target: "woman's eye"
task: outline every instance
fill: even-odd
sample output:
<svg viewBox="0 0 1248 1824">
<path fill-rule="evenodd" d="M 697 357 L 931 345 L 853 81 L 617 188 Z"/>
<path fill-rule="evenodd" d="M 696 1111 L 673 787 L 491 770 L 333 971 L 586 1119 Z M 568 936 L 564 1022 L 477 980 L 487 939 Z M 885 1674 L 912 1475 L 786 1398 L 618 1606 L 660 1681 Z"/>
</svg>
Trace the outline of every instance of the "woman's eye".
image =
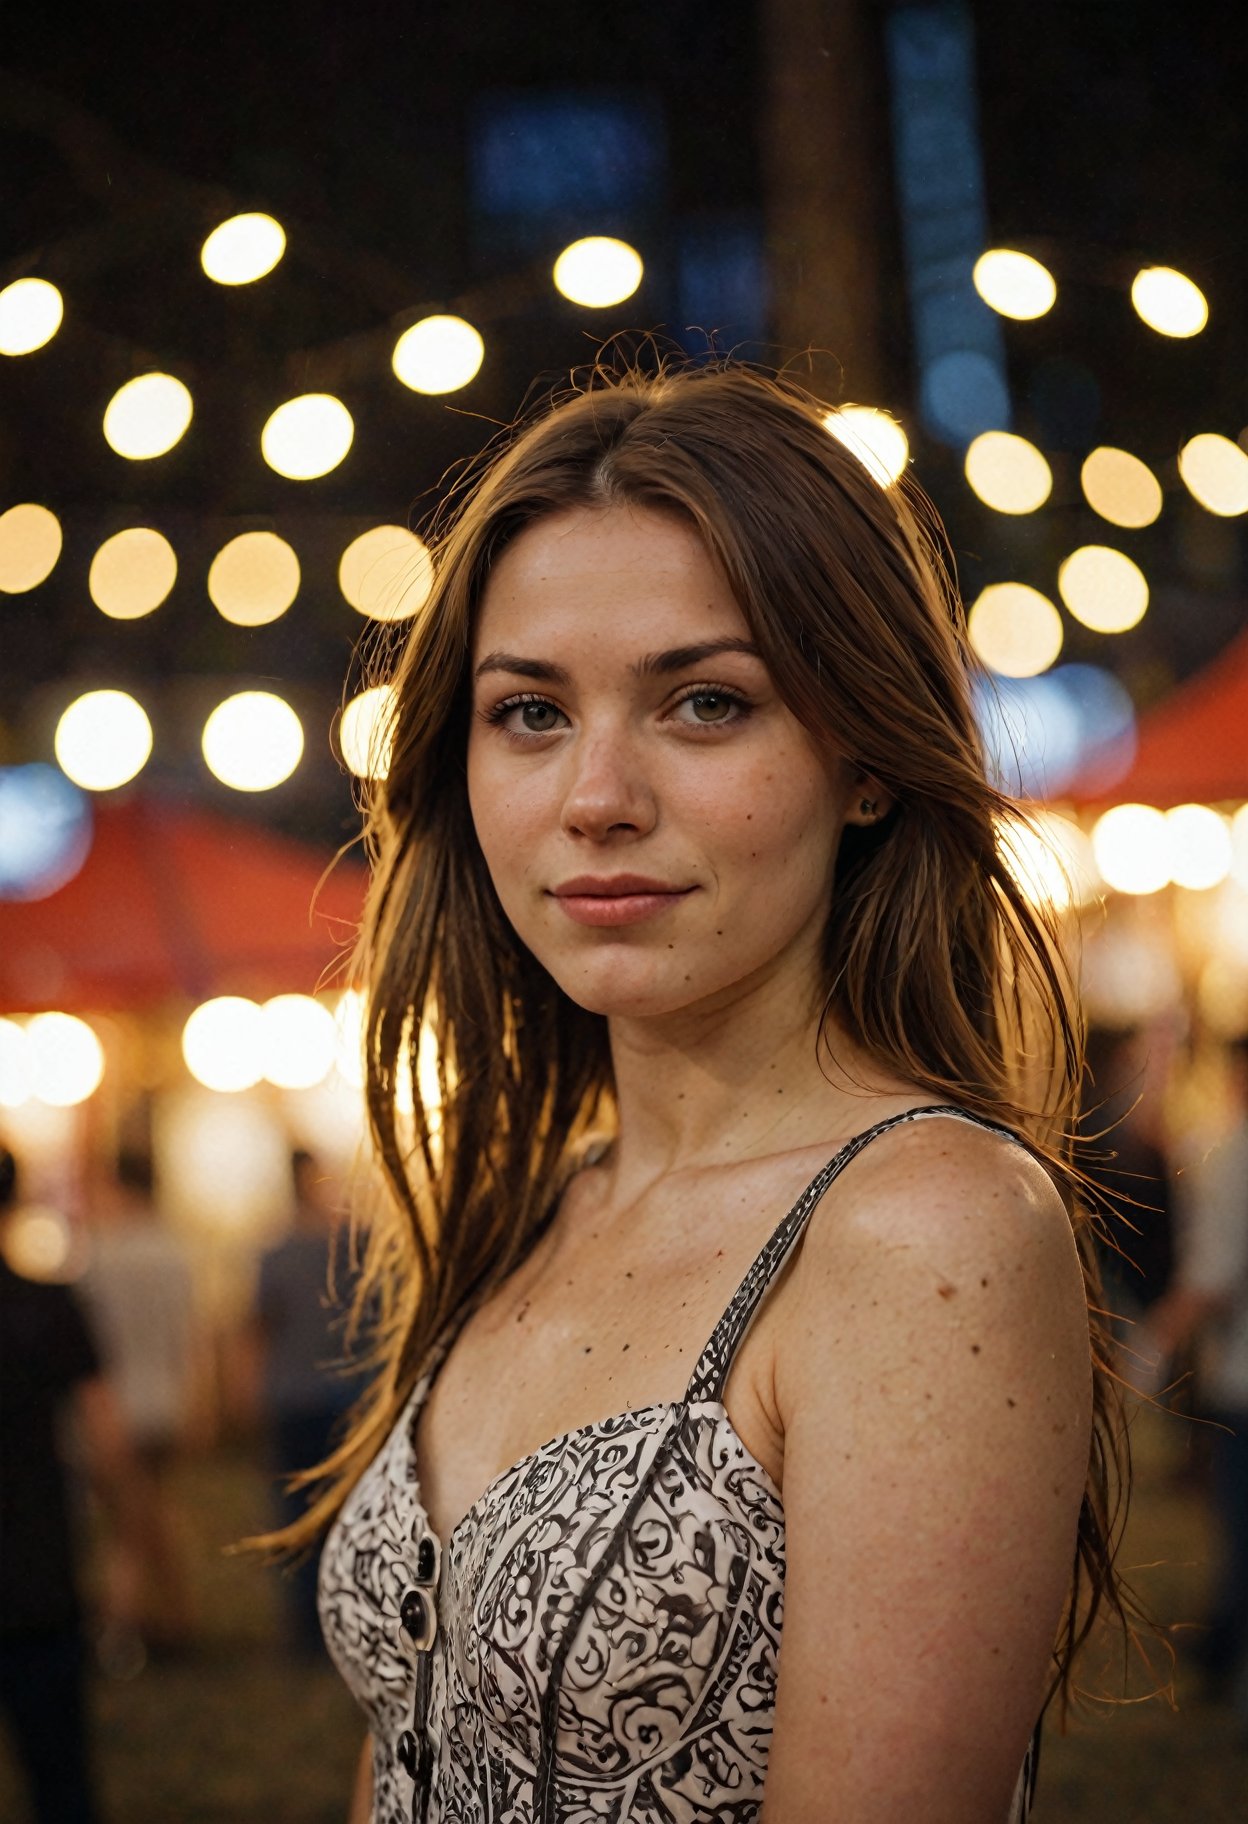
<svg viewBox="0 0 1248 1824">
<path fill-rule="evenodd" d="M 686 726 L 696 726 L 708 729 L 731 725 L 744 720 L 752 706 L 735 692 L 727 689 L 696 687 L 686 692 L 665 714 Z M 528 695 L 506 699 L 482 714 L 488 723 L 501 726 L 508 735 L 518 739 L 555 732 L 564 713 L 548 701 L 539 697 Z M 689 715 L 679 714 L 687 704 L 692 706 Z"/>
</svg>

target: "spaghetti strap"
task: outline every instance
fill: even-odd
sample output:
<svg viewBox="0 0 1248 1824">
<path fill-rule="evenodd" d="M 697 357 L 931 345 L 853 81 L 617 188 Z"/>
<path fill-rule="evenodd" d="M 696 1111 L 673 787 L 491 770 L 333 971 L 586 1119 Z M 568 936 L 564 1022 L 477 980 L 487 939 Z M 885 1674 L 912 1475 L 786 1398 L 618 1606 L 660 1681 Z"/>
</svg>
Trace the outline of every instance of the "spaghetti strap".
<svg viewBox="0 0 1248 1824">
<path fill-rule="evenodd" d="M 696 1365 L 685 1396 L 686 1403 L 720 1400 L 737 1352 L 767 1292 L 799 1240 L 814 1210 L 837 1175 L 881 1133 L 921 1117 L 940 1115 L 956 1117 L 1001 1134 L 1023 1146 L 1027 1143 L 1011 1128 L 950 1104 L 920 1106 L 880 1121 L 848 1140 L 807 1186 L 756 1257 L 718 1323 Z"/>
</svg>

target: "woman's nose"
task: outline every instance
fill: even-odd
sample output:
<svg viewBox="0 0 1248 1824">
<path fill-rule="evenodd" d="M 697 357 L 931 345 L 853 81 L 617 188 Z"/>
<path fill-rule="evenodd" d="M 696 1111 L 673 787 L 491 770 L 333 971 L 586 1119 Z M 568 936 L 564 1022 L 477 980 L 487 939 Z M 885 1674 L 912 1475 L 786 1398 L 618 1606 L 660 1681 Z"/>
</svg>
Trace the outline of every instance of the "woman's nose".
<svg viewBox="0 0 1248 1824">
<path fill-rule="evenodd" d="M 654 792 L 630 743 L 619 734 L 606 734 L 576 742 L 569 756 L 571 771 L 563 799 L 562 824 L 565 831 L 599 839 L 620 824 L 642 832 L 653 826 L 656 813 Z"/>
</svg>

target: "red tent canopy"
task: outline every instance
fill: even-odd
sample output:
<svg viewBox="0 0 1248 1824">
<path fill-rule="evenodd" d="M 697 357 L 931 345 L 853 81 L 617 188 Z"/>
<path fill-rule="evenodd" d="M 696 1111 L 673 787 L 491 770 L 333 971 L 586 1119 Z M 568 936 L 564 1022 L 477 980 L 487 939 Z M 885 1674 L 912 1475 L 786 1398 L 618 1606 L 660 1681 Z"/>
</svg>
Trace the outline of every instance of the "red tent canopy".
<svg viewBox="0 0 1248 1824">
<path fill-rule="evenodd" d="M 1248 799 L 1248 634 L 1248 630 L 1236 637 L 1217 660 L 1180 686 L 1141 719 L 1137 754 L 1129 773 L 1111 788 L 1081 789 L 1078 779 L 1063 795 L 1079 804 L 1140 801 L 1163 809 L 1182 803 Z"/>
<path fill-rule="evenodd" d="M 75 877 L 43 900 L 0 903 L 0 1011 L 111 1011 L 153 1004 L 171 996 L 200 999 L 225 992 L 261 998 L 280 992 L 312 992 L 352 940 L 362 907 L 366 870 L 359 862 L 343 860 L 321 881 L 332 857 L 306 845 L 203 810 L 190 810 L 138 794 L 120 799 L 98 798 L 92 804 L 94 830 L 88 857 Z"/>
</svg>

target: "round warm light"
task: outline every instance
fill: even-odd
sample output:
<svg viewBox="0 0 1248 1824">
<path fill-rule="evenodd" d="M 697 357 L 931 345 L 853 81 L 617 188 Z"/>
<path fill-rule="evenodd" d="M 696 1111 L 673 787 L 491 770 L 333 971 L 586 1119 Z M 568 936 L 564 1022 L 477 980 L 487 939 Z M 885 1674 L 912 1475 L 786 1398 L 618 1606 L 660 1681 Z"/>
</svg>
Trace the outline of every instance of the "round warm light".
<svg viewBox="0 0 1248 1824">
<path fill-rule="evenodd" d="M 644 268 L 640 255 L 629 244 L 611 237 L 595 236 L 580 239 L 566 247 L 556 259 L 553 270 L 554 283 L 559 292 L 573 303 L 594 308 L 616 305 L 633 295 L 640 285 Z"/>
<path fill-rule="evenodd" d="M 1146 464 L 1126 451 L 1102 445 L 1091 452 L 1082 465 L 1081 482 L 1085 498 L 1096 513 L 1114 525 L 1132 529 L 1143 528 L 1155 522 L 1162 510 L 1163 498 L 1160 483 Z"/>
<path fill-rule="evenodd" d="M 286 236 L 280 224 L 269 214 L 256 212 L 237 215 L 221 223 L 206 239 L 201 250 L 201 260 L 205 273 L 218 284 L 236 286 L 253 282 L 268 274 L 278 264 L 285 250 Z"/>
<path fill-rule="evenodd" d="M 30 1062 L 31 1086 L 34 1095 L 46 1104 L 59 1107 L 74 1106 L 88 1099 L 98 1086 L 104 1073 L 104 1053 L 98 1037 L 85 1021 L 65 1013 L 49 1012 L 36 1015 L 26 1023 L 25 1032 Z"/>
<path fill-rule="evenodd" d="M 1022 583 L 1004 582 L 986 586 L 973 605 L 968 616 L 968 632 L 971 644 L 983 663 L 1001 675 L 1018 678 L 1035 676 L 1047 670 L 1059 656 L 1064 638 L 1060 613 L 1054 604 L 1038 590 Z"/>
<path fill-rule="evenodd" d="M 193 414 L 193 402 L 188 388 L 175 377 L 161 373 L 148 373 L 124 384 L 113 397 L 105 411 L 103 425 L 106 441 L 115 452 L 129 460 L 149 460 L 163 455 L 177 444 L 187 430 Z"/>
<path fill-rule="evenodd" d="M 207 766 L 221 782 L 239 791 L 261 791 L 275 788 L 292 774 L 302 757 L 304 741 L 302 726 L 296 712 L 281 698 L 268 692 L 244 691 L 226 699 L 209 715 L 202 734 L 202 747 Z"/>
<path fill-rule="evenodd" d="M 1135 895 L 1146 895 L 1161 890 L 1169 881 L 1169 845 L 1165 815 L 1155 808 L 1139 804 L 1123 804 L 1106 811 L 1097 821 L 1092 832 L 1092 845 L 1096 866 L 1105 883 L 1115 891 Z"/>
<path fill-rule="evenodd" d="M 1238 885 L 1248 892 L 1248 802 L 1240 806 L 1230 820 L 1229 833 L 1231 845 L 1231 875 Z"/>
<path fill-rule="evenodd" d="M 889 486 L 899 479 L 909 460 L 908 438 L 902 425 L 887 413 L 876 408 L 860 406 L 845 406 L 826 414 L 823 421 L 827 430 L 855 455 L 882 486 Z"/>
<path fill-rule="evenodd" d="M 354 435 L 354 424 L 350 413 L 342 402 L 331 394 L 306 394 L 286 402 L 270 416 L 262 431 L 261 447 L 264 460 L 278 473 L 290 479 L 312 479 L 329 473 L 343 461 L 351 447 Z"/>
<path fill-rule="evenodd" d="M 19 356 L 35 351 L 50 341 L 60 327 L 63 317 L 63 298 L 57 287 L 46 280 L 29 277 L 14 281 L 0 290 L 0 354 Z"/>
<path fill-rule="evenodd" d="M 0 515 L 0 592 L 12 594 L 25 593 L 43 583 L 56 565 L 62 549 L 62 533 L 59 520 L 49 509 L 34 503 L 23 503 L 12 507 Z"/>
<path fill-rule="evenodd" d="M 16 1021 L 0 1017 L 0 1107 L 15 1108 L 21 1106 L 32 1094 L 32 1067 L 25 1030 Z"/>
<path fill-rule="evenodd" d="M 189 1071 L 204 1087 L 221 1092 L 236 1092 L 255 1086 L 262 1074 L 263 1018 L 261 1008 L 251 1000 L 234 996 L 222 996 L 200 1004 L 188 1018 L 182 1033 L 182 1053 Z"/>
<path fill-rule="evenodd" d="M 1200 332 L 1208 321 L 1208 304 L 1200 288 L 1182 273 L 1167 267 L 1144 268 L 1136 274 L 1131 287 L 1132 302 L 1140 318 L 1158 333 L 1175 338 L 1188 338 Z"/>
<path fill-rule="evenodd" d="M 353 988 L 344 991 L 339 998 L 334 1015 L 336 1034 L 336 1070 L 345 1082 L 357 1088 L 363 1087 L 365 1079 L 364 1038 L 365 999 L 361 990 Z"/>
<path fill-rule="evenodd" d="M 1109 547 L 1090 545 L 1078 548 L 1060 566 L 1058 576 L 1059 593 L 1072 615 L 1088 628 L 1101 633 L 1120 633 L 1138 624 L 1147 609 L 1149 598 L 1148 582 L 1139 567 L 1123 553 Z"/>
<path fill-rule="evenodd" d="M 460 389 L 474 379 L 481 366 L 484 355 L 484 342 L 478 331 L 463 319 L 452 315 L 434 315 L 417 322 L 398 338 L 392 356 L 392 367 L 397 378 L 408 387 L 422 394 L 435 395 Z"/>
<path fill-rule="evenodd" d="M 411 617 L 424 605 L 433 583 L 432 557 L 424 543 L 407 529 L 392 524 L 373 527 L 356 538 L 343 552 L 338 571 L 340 590 L 349 604 L 362 614 L 379 621 L 392 622 Z"/>
<path fill-rule="evenodd" d="M 1248 454 L 1229 438 L 1215 433 L 1202 433 L 1191 439 L 1182 449 L 1178 461 L 1181 478 L 1199 504 L 1215 515 L 1226 517 L 1238 516 L 1248 511 Z"/>
<path fill-rule="evenodd" d="M 368 779 L 384 778 L 388 774 L 394 741 L 393 719 L 396 697 L 393 686 L 377 686 L 364 691 L 345 706 L 339 726 L 339 743 L 345 763 L 355 776 Z"/>
<path fill-rule="evenodd" d="M 85 693 L 68 706 L 57 723 L 53 745 L 58 763 L 66 776 L 83 789 L 97 791 L 116 789 L 137 775 L 149 758 L 152 747 L 152 726 L 142 706 L 126 692 L 108 689 Z"/>
<path fill-rule="evenodd" d="M 108 617 L 123 620 L 138 619 L 155 610 L 168 596 L 177 577 L 177 560 L 171 543 L 154 528 L 132 527 L 113 535 L 97 549 L 89 569 L 88 588 L 93 601 Z"/>
<path fill-rule="evenodd" d="M 1232 855 L 1231 835 L 1228 820 L 1211 808 L 1200 804 L 1184 804 L 1165 812 L 1170 878 L 1178 885 L 1194 890 L 1203 890 L 1220 884 L 1231 873 Z"/>
<path fill-rule="evenodd" d="M 270 999 L 261 1006 L 260 1039 L 263 1076 L 276 1086 L 289 1089 L 310 1088 L 321 1082 L 334 1066 L 337 1044 L 337 1031 L 333 1014 L 321 1003 L 306 995 L 284 994 Z"/>
<path fill-rule="evenodd" d="M 1025 514 L 1037 510 L 1048 499 L 1052 486 L 1052 471 L 1043 453 L 1026 439 L 1007 432 L 987 431 L 974 438 L 966 451 L 965 472 L 971 488 L 984 503 L 995 510 L 1011 514 Z"/>
<path fill-rule="evenodd" d="M 301 581 L 300 562 L 288 542 L 269 531 L 254 531 L 232 538 L 217 554 L 210 567 L 207 584 L 209 596 L 223 618 L 237 625 L 252 627 L 270 623 L 286 612 L 297 596 Z"/>
<path fill-rule="evenodd" d="M 1062 910 L 1089 902 L 1096 895 L 1097 877 L 1091 842 L 1075 822 L 1050 811 L 1036 811 L 1027 822 L 1013 817 L 997 828 L 1001 856 L 1029 903 Z"/>
<path fill-rule="evenodd" d="M 981 298 L 995 311 L 1016 320 L 1031 320 L 1046 314 L 1056 301 L 1057 289 L 1052 274 L 1041 262 L 1029 255 L 1011 249 L 992 249 L 981 255 L 973 268 L 973 282 Z"/>
</svg>

